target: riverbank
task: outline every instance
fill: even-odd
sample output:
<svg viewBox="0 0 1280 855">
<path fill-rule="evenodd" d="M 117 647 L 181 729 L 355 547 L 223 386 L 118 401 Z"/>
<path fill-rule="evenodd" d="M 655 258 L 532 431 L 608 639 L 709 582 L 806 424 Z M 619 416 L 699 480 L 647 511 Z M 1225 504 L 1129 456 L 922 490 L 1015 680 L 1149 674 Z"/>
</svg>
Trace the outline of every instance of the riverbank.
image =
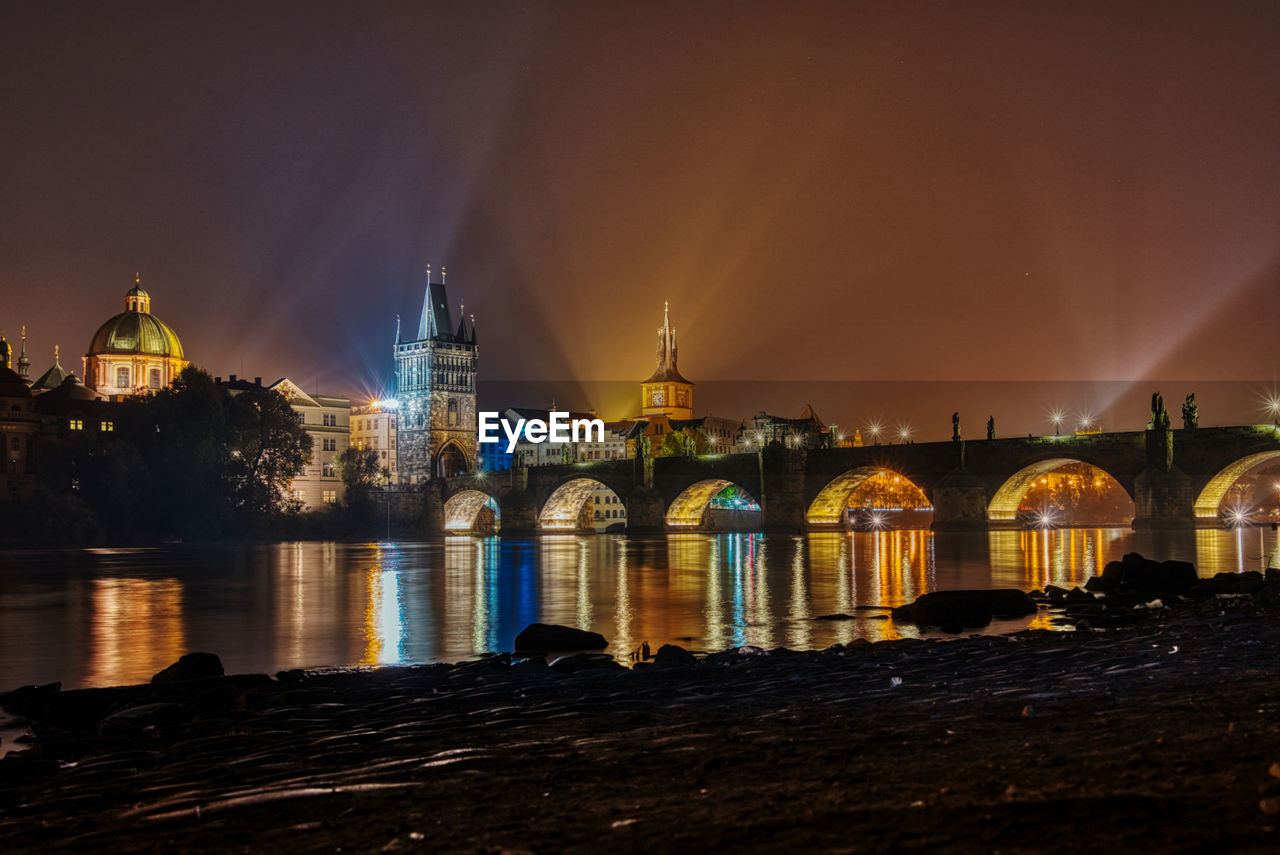
<svg viewBox="0 0 1280 855">
<path fill-rule="evenodd" d="M 707 657 L 695 666 L 598 667 L 565 675 L 541 663 L 497 657 L 459 664 L 229 678 L 27 698 L 44 731 L 25 756 L 0 762 L 0 847 L 7 851 L 579 851 L 986 851 L 1274 851 L 1278 838 L 1280 780 L 1268 771 L 1280 756 L 1280 608 L 1244 595 L 1220 595 L 1125 613 L 1127 624 L 1098 632 L 1029 631 L 1010 636 L 858 643 L 821 652 L 728 652 Z M 103 716 L 126 704 L 136 712 Z"/>
</svg>

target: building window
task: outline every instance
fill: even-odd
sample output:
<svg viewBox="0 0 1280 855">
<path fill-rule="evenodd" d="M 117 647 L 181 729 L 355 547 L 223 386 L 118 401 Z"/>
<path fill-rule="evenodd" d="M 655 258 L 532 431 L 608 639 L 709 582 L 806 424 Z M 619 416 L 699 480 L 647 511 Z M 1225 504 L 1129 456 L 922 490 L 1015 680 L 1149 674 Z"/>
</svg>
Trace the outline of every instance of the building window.
<svg viewBox="0 0 1280 855">
<path fill-rule="evenodd" d="M 455 399 L 450 399 L 448 403 L 448 422 L 449 426 L 457 426 L 459 423 L 459 412 L 458 401 Z"/>
<path fill-rule="evenodd" d="M 322 440 L 322 451 L 337 451 L 336 446 L 337 442 L 336 438 L 326 438 Z"/>
<path fill-rule="evenodd" d="M 158 368 L 150 368 L 148 376 L 148 385 L 151 390 L 159 390 L 161 387 L 161 370 Z"/>
<path fill-rule="evenodd" d="M 83 419 L 75 418 L 69 419 L 69 429 L 73 431 L 79 431 L 84 429 Z"/>
<path fill-rule="evenodd" d="M 130 367 L 116 367 L 116 379 L 115 386 L 122 389 L 129 388 L 130 384 Z"/>
<path fill-rule="evenodd" d="M 114 425 L 112 421 L 101 421 L 100 424 L 100 428 L 99 428 L 101 432 L 113 432 L 114 428 Z"/>
<path fill-rule="evenodd" d="M 327 504 L 331 504 L 335 503 L 337 499 L 335 490 L 325 490 L 322 494 L 323 503 Z"/>
<path fill-rule="evenodd" d="M 336 472 L 334 464 L 330 463 L 324 463 L 322 466 L 322 477 L 329 478 L 336 477 Z"/>
<path fill-rule="evenodd" d="M 11 448 L 14 452 L 20 450 L 20 441 L 18 437 L 13 437 L 11 441 Z"/>
</svg>

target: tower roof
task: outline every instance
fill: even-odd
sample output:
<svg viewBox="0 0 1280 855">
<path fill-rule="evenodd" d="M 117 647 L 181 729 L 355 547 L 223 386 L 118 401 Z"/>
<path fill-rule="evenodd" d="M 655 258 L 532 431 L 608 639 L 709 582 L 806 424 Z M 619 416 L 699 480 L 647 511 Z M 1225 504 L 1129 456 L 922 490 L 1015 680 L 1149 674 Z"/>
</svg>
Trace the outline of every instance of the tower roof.
<svg viewBox="0 0 1280 855">
<path fill-rule="evenodd" d="M 676 382 L 690 385 L 694 385 L 680 374 L 677 367 L 677 353 L 676 332 L 669 324 L 669 303 L 664 303 L 664 321 L 662 327 L 658 330 L 657 367 L 655 371 L 644 383 L 665 382 Z"/>
<path fill-rule="evenodd" d="M 55 363 L 31 385 L 33 390 L 37 392 L 53 390 L 57 388 L 69 377 L 75 377 L 72 373 L 62 367 L 57 349 L 55 347 Z"/>
<path fill-rule="evenodd" d="M 474 343 L 474 327 L 469 337 L 467 333 L 465 318 L 461 318 L 456 328 L 453 324 L 449 307 L 446 287 L 444 282 L 434 283 L 430 281 L 430 269 L 428 268 L 427 281 L 417 334 L 415 341 L 436 341 L 466 343 Z"/>
</svg>

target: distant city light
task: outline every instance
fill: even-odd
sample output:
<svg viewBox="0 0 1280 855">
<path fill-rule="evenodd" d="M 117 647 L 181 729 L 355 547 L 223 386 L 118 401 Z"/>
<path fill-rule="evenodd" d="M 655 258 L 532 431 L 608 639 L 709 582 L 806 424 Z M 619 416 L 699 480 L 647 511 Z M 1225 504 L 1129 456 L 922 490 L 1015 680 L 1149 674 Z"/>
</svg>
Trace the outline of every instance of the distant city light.
<svg viewBox="0 0 1280 855">
<path fill-rule="evenodd" d="M 370 406 L 384 410 L 394 410 L 398 408 L 398 401 L 393 398 L 391 399 L 381 399 L 372 401 Z"/>
<path fill-rule="evenodd" d="M 911 427 L 908 425 L 903 425 L 899 427 L 898 434 L 899 438 L 905 442 L 910 440 L 911 436 Z"/>
<path fill-rule="evenodd" d="M 879 422 L 872 422 L 868 424 L 868 432 L 874 440 L 878 439 L 883 427 Z"/>
</svg>

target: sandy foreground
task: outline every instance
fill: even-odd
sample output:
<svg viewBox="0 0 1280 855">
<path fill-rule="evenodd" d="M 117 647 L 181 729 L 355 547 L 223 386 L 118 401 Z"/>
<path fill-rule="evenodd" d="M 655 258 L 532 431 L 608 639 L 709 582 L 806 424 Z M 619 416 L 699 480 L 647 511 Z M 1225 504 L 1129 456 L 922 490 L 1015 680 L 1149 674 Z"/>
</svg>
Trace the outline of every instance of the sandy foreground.
<svg viewBox="0 0 1280 855">
<path fill-rule="evenodd" d="M 687 666 L 557 673 L 538 661 L 511 665 L 505 656 L 460 664 L 242 677 L 26 698 L 40 735 L 27 752 L 0 762 L 0 851 L 245 852 L 423 851 L 502 852 L 1167 852 L 1280 852 L 1280 623 L 1280 607 L 1229 595 L 1094 620 L 1100 631 L 884 642 L 818 652 L 724 653 Z M 105 719 L 105 712 L 132 707 L 138 713 Z"/>
</svg>

